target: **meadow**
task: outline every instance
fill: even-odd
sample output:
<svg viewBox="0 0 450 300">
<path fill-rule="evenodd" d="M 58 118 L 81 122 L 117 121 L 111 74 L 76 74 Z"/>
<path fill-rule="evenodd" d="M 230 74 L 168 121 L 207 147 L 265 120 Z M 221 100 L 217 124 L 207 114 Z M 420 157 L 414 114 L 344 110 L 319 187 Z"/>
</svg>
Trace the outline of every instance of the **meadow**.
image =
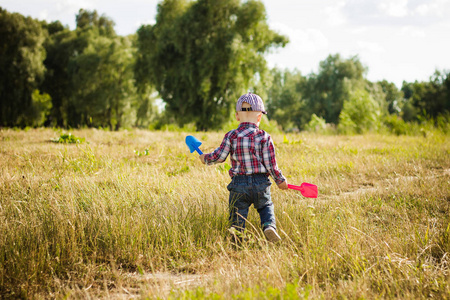
<svg viewBox="0 0 450 300">
<path fill-rule="evenodd" d="M 450 298 L 450 137 L 437 130 L 430 130 L 416 136 L 403 136 L 372 134 L 345 136 L 307 133 L 273 134 L 279 166 L 290 183 L 310 182 L 319 186 L 319 198 L 310 200 L 294 190 L 282 191 L 272 184 L 272 197 L 282 242 L 275 244 L 266 243 L 259 225 L 259 216 L 252 207 L 245 242 L 236 246 L 230 238 L 227 210 L 229 174 L 229 163 L 212 166 L 202 165 L 196 154 L 190 154 L 183 140 L 190 133 L 203 142 L 201 150 L 210 152 L 222 141 L 223 133 L 131 130 L 115 132 L 93 129 L 71 130 L 73 136 L 82 138 L 79 143 L 56 143 L 51 140 L 61 136 L 60 130 L 38 129 L 25 130 L 0 129 L 0 298 L 37 298 L 92 299 L 96 298 L 181 299 L 393 299 Z"/>
</svg>

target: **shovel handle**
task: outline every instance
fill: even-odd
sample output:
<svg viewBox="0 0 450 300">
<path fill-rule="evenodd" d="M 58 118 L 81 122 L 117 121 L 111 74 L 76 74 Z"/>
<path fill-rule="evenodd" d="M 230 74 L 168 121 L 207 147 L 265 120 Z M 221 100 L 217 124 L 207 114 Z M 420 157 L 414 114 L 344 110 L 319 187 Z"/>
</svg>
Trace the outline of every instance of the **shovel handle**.
<svg viewBox="0 0 450 300">
<path fill-rule="evenodd" d="M 301 193 L 304 197 L 313 198 L 317 198 L 318 194 L 317 186 L 309 183 L 302 183 L 302 185 L 300 186 L 289 184 L 288 183 L 288 188 L 291 189 L 300 191 Z"/>
<path fill-rule="evenodd" d="M 198 154 L 201 155 L 204 153 L 197 147 L 196 146 L 195 151 L 197 151 Z"/>
<path fill-rule="evenodd" d="M 288 189 L 298 190 L 299 191 L 303 191 L 303 188 L 300 186 L 289 184 L 288 185 Z"/>
</svg>

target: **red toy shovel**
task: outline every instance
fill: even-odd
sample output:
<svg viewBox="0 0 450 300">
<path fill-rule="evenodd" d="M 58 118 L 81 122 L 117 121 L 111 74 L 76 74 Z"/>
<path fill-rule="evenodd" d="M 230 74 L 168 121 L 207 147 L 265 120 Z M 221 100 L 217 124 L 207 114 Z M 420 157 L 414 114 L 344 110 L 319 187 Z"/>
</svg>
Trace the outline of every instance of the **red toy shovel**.
<svg viewBox="0 0 450 300">
<path fill-rule="evenodd" d="M 318 194 L 318 190 L 316 185 L 308 183 L 302 183 L 301 186 L 293 185 L 292 184 L 288 184 L 288 188 L 300 191 L 301 193 L 304 197 L 313 198 L 317 198 Z"/>
</svg>

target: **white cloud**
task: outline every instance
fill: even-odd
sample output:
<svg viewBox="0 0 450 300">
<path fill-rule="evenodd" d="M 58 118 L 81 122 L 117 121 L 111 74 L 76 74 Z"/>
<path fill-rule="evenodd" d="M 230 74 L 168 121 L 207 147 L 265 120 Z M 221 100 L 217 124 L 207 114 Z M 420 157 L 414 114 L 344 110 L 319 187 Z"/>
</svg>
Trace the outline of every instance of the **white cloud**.
<svg viewBox="0 0 450 300">
<path fill-rule="evenodd" d="M 39 17 L 37 17 L 41 20 L 44 20 L 49 21 L 49 16 L 48 16 L 49 14 L 47 9 L 45 9 L 39 12 Z"/>
<path fill-rule="evenodd" d="M 414 9 L 414 13 L 421 16 L 432 16 L 443 17 L 450 12 L 450 1 L 448 0 L 434 0 L 419 5 Z"/>
<path fill-rule="evenodd" d="M 415 10 L 418 14 L 423 16 L 424 15 L 428 14 L 428 13 L 430 9 L 429 5 L 425 4 L 422 4 L 418 6 Z"/>
<path fill-rule="evenodd" d="M 366 26 L 359 26 L 361 27 L 356 27 L 352 29 L 351 28 L 351 33 L 354 34 L 362 34 L 368 31 L 368 27 Z"/>
<path fill-rule="evenodd" d="M 358 52 L 364 52 L 376 54 L 380 54 L 385 52 L 385 49 L 380 44 L 373 42 L 359 41 L 358 40 L 357 45 L 360 51 Z"/>
<path fill-rule="evenodd" d="M 405 26 L 401 28 L 400 33 L 402 35 L 411 36 L 409 37 L 418 38 L 424 38 L 426 35 L 425 31 L 422 29 L 415 27 L 409 26 Z"/>
<path fill-rule="evenodd" d="M 320 30 L 314 29 L 294 29 L 284 24 L 280 23 L 273 23 L 270 27 L 275 30 L 289 37 L 290 42 L 287 47 L 293 49 L 299 53 L 313 53 L 320 50 L 326 49 L 328 46 L 328 40 L 325 36 Z"/>
<path fill-rule="evenodd" d="M 389 16 L 396 17 L 404 17 L 408 15 L 409 13 L 407 5 L 408 5 L 408 0 L 385 0 L 380 3 L 378 7 L 381 11 Z"/>
<path fill-rule="evenodd" d="M 345 16 L 348 24 L 368 26 L 420 26 L 418 27 L 430 26 L 439 22 L 444 19 L 449 20 L 450 10 L 450 0 L 361 0 L 346 0 L 344 7 L 335 7 L 339 13 Z"/>
<path fill-rule="evenodd" d="M 345 5 L 347 1 L 340 1 L 338 2 L 325 8 L 325 13 L 327 16 L 327 21 L 330 25 L 335 26 L 346 24 L 347 20 L 345 16 L 342 11 L 342 9 Z"/>
<path fill-rule="evenodd" d="M 93 10 L 95 6 L 94 5 L 95 1 L 81 0 L 57 0 L 56 7 L 56 12 L 60 14 L 74 14 L 78 13 L 79 9 L 81 8 L 89 10 Z"/>
</svg>

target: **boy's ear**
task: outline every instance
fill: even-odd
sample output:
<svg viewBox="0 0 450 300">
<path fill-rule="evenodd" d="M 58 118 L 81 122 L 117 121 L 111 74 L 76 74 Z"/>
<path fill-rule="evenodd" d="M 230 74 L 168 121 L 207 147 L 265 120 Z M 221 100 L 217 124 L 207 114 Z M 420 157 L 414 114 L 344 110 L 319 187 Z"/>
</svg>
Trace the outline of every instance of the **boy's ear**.
<svg viewBox="0 0 450 300">
<path fill-rule="evenodd" d="M 260 122 L 262 118 L 262 115 L 264 114 L 260 113 L 258 115 L 257 121 L 258 119 L 258 122 Z"/>
<path fill-rule="evenodd" d="M 235 115 L 237 121 L 240 121 L 238 112 L 236 112 Z"/>
</svg>

